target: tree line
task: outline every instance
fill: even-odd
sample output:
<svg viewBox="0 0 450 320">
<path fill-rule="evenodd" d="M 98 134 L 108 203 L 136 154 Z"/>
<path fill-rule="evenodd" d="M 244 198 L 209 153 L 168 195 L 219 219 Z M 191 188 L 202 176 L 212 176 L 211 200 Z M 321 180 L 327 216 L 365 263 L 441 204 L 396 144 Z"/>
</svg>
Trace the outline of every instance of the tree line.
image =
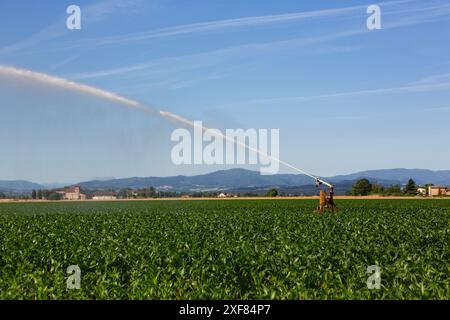
<svg viewBox="0 0 450 320">
<path fill-rule="evenodd" d="M 135 199 L 156 198 L 169 198 L 180 197 L 184 194 L 178 192 L 168 191 L 157 191 L 154 187 L 150 186 L 145 188 L 137 189 L 126 188 L 120 189 L 117 195 L 118 199 Z"/>
<path fill-rule="evenodd" d="M 408 195 L 413 196 L 418 194 L 417 189 L 417 185 L 413 179 L 409 179 L 407 183 L 403 189 L 399 184 L 395 184 L 387 187 L 379 184 L 373 184 L 367 179 L 360 179 L 354 184 L 352 188 L 351 195 L 356 196 L 378 195 L 395 196 L 399 196 Z"/>
<path fill-rule="evenodd" d="M 51 201 L 61 200 L 63 196 L 61 194 L 45 189 L 41 189 L 37 190 L 32 190 L 31 197 L 34 200 L 53 200 Z"/>
</svg>

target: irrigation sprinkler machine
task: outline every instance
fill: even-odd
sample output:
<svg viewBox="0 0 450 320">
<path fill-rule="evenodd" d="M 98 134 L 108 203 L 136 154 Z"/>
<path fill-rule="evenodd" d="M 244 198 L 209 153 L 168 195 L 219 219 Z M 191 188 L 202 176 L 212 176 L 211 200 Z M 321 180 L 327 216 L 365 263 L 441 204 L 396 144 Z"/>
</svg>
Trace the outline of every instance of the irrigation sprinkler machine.
<svg viewBox="0 0 450 320">
<path fill-rule="evenodd" d="M 322 214 L 326 210 L 331 213 L 339 210 L 334 202 L 334 186 L 330 183 L 301 169 L 290 164 L 286 162 L 278 160 L 283 164 L 315 180 L 315 185 L 319 188 L 323 185 L 328 188 L 328 192 L 327 192 L 320 188 L 320 200 L 318 208 L 316 210 L 317 213 Z"/>
<path fill-rule="evenodd" d="M 338 209 L 334 202 L 334 186 L 331 184 L 317 177 L 315 177 L 316 185 L 319 189 L 321 185 L 324 185 L 328 187 L 328 194 L 322 189 L 320 189 L 319 206 L 316 210 L 317 213 L 322 214 L 326 208 L 330 213 L 332 213 L 339 210 Z"/>
</svg>

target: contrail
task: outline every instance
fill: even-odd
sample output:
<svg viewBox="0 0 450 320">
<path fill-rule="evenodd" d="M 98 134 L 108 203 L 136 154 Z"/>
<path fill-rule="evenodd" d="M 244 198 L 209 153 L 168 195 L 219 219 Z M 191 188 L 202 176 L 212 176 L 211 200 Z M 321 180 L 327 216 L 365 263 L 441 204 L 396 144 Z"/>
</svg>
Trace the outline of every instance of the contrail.
<svg viewBox="0 0 450 320">
<path fill-rule="evenodd" d="M 204 127 L 178 115 L 162 110 L 158 111 L 154 108 L 153 108 L 131 99 L 123 97 L 114 93 L 86 85 L 74 82 L 61 78 L 52 76 L 42 73 L 17 68 L 8 66 L 0 66 L 0 75 L 3 75 L 7 77 L 20 78 L 53 86 L 86 94 L 111 101 L 120 105 L 139 110 L 147 113 L 158 114 L 164 118 L 178 122 L 195 128 L 199 128 L 203 131 L 209 130 L 209 128 Z M 225 134 L 220 133 L 219 135 L 226 140 L 238 145 L 265 157 L 278 162 L 283 165 L 323 183 L 326 185 L 331 186 L 331 185 L 315 176 L 304 171 L 288 163 L 259 150 L 228 136 Z"/>
</svg>

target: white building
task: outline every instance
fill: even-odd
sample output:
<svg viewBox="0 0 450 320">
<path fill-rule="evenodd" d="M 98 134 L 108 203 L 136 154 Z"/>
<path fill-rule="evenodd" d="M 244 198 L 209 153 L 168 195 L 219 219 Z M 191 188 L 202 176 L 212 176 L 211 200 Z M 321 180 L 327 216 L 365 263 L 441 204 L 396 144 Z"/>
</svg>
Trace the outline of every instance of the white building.
<svg viewBox="0 0 450 320">
<path fill-rule="evenodd" d="M 113 192 L 95 192 L 92 199 L 95 200 L 101 201 L 110 200 L 117 200 L 117 195 Z"/>
<path fill-rule="evenodd" d="M 426 196 L 427 194 L 427 189 L 424 187 L 418 187 L 417 189 L 417 193 L 423 196 Z"/>
</svg>

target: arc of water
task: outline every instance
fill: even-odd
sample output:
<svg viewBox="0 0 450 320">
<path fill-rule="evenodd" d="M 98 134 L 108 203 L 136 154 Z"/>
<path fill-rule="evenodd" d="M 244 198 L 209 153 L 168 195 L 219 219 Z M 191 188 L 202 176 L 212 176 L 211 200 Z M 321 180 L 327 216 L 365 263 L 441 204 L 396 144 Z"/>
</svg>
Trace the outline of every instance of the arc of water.
<svg viewBox="0 0 450 320">
<path fill-rule="evenodd" d="M 111 92 L 75 82 L 62 78 L 53 76 L 46 74 L 29 70 L 21 69 L 9 66 L 0 66 L 0 74 L 9 77 L 13 77 L 25 79 L 65 89 L 91 95 L 100 98 L 105 99 L 126 107 L 135 109 L 143 112 L 155 114 L 155 113 L 167 119 L 171 119 L 195 128 L 197 126 L 194 122 L 175 114 L 165 111 L 157 111 L 157 109 L 128 98 L 116 94 Z M 224 134 L 220 134 L 223 138 L 249 150 L 276 161 L 285 166 L 312 178 L 316 181 L 331 187 L 332 185 L 316 176 L 313 175 L 282 160 L 272 156 L 260 150 L 238 141 Z M 202 126 L 200 130 L 204 131 L 208 130 L 208 128 Z"/>
</svg>

